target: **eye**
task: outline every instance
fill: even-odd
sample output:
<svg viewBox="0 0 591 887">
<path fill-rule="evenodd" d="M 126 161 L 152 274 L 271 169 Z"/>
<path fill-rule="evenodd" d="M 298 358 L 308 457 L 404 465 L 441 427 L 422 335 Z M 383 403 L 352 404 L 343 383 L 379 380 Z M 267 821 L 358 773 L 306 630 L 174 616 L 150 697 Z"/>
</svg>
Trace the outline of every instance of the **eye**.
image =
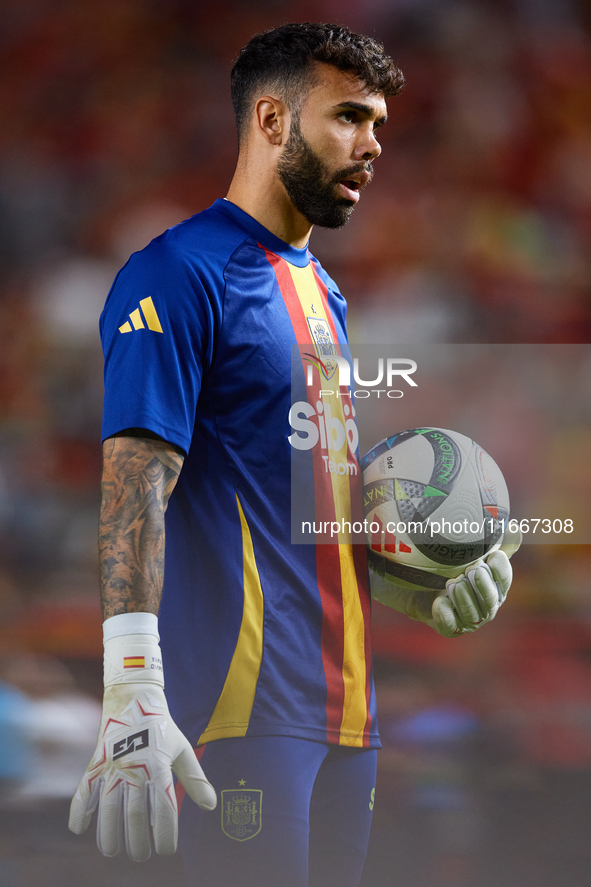
<svg viewBox="0 0 591 887">
<path fill-rule="evenodd" d="M 346 122 L 351 123 L 355 121 L 356 117 L 356 112 L 353 110 L 346 110 L 341 112 L 338 116 Z"/>
</svg>

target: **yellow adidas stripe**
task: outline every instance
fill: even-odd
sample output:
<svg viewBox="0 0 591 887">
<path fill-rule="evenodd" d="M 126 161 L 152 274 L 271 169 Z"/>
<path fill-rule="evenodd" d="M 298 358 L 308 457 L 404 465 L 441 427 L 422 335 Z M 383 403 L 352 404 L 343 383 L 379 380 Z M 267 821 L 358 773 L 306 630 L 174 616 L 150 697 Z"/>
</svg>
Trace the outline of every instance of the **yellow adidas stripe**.
<svg viewBox="0 0 591 887">
<path fill-rule="evenodd" d="M 163 333 L 163 330 L 155 307 L 151 297 L 148 297 L 140 300 L 140 305 L 144 314 L 148 327 L 152 331 Z"/>
<path fill-rule="evenodd" d="M 236 646 L 223 688 L 209 723 L 198 741 L 198 745 L 220 738 L 242 736 L 246 734 L 253 705 L 262 660 L 264 601 L 260 578 L 256 564 L 251 534 L 239 500 L 236 496 L 242 532 L 243 554 L 243 581 L 244 597 L 242 621 Z"/>
<path fill-rule="evenodd" d="M 139 308 L 130 314 L 130 319 L 132 323 L 135 330 L 141 329 L 145 328 L 145 327 L 140 314 Z"/>
</svg>

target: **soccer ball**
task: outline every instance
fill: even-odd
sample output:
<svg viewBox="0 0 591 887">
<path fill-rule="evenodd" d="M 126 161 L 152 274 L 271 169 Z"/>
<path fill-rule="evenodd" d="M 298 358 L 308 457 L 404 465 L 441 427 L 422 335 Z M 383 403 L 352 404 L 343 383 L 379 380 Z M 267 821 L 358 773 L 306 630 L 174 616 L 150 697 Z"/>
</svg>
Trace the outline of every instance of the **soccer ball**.
<svg viewBox="0 0 591 887">
<path fill-rule="evenodd" d="M 362 458 L 364 519 L 370 568 L 377 574 L 402 587 L 426 590 L 442 590 L 447 579 L 460 575 L 471 564 L 499 547 L 510 513 L 509 496 L 506 483 L 498 466 L 483 448 L 466 436 L 454 431 L 428 427 L 408 430 L 382 440 Z"/>
</svg>

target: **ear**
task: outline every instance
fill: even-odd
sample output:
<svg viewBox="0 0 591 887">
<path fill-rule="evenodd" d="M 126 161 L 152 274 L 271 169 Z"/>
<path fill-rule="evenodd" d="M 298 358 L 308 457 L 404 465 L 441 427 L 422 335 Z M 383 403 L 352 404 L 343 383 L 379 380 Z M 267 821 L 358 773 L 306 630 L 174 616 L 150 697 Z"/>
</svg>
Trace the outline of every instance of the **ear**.
<svg viewBox="0 0 591 887">
<path fill-rule="evenodd" d="M 289 124 L 290 116 L 287 107 L 284 102 L 274 97 L 267 95 L 257 100 L 255 107 L 255 121 L 257 129 L 270 145 L 279 146 L 283 144 L 287 137 L 289 130 Z"/>
</svg>

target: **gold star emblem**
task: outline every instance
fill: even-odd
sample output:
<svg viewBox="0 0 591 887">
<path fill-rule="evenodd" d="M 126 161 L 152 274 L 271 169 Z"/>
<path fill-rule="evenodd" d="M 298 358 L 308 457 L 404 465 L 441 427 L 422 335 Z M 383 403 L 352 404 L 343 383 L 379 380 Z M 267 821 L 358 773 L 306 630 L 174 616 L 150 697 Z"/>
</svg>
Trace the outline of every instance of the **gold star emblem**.
<svg viewBox="0 0 591 887">
<path fill-rule="evenodd" d="M 239 780 L 239 784 L 241 787 L 245 786 L 246 781 L 244 779 L 240 779 L 242 780 Z"/>
</svg>

